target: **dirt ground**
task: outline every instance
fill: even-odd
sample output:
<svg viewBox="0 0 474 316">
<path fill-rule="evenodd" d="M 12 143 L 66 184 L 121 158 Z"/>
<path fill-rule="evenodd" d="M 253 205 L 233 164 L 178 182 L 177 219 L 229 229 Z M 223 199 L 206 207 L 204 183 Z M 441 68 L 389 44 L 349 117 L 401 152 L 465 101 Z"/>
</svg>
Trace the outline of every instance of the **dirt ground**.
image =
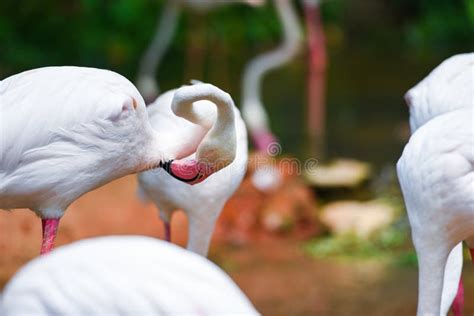
<svg viewBox="0 0 474 316">
<path fill-rule="evenodd" d="M 375 260 L 355 261 L 315 260 L 305 255 L 298 242 L 287 240 L 273 240 L 262 243 L 249 245 L 242 249 L 217 246 L 210 256 L 227 271 L 249 297 L 263 315 L 329 315 L 333 316 L 360 315 L 375 315 L 388 316 L 415 315 L 417 299 L 417 268 L 396 266 Z M 474 268 L 466 261 L 463 273 L 465 292 L 465 304 L 464 315 L 474 315 Z"/>
<path fill-rule="evenodd" d="M 217 226 L 215 237 L 211 248 L 210 257 L 227 271 L 249 297 L 259 311 L 267 315 L 414 315 L 416 308 L 417 268 L 396 268 L 382 262 L 372 261 L 327 261 L 315 260 L 305 255 L 301 247 L 301 237 L 315 232 L 315 226 L 304 221 L 298 233 L 284 237 L 276 235 L 257 235 L 252 232 L 256 219 L 251 216 L 253 208 L 249 206 L 258 202 L 258 194 L 244 186 L 227 206 Z M 60 246 L 80 239 L 103 235 L 126 234 L 138 234 L 162 238 L 164 229 L 152 204 L 144 205 L 136 196 L 136 181 L 132 175 L 113 182 L 82 197 L 70 207 L 61 221 L 56 246 Z M 41 241 L 41 220 L 28 210 L 16 210 L 12 212 L 0 212 L 0 289 L 20 266 L 38 255 Z M 305 190 L 293 183 L 275 200 L 268 201 L 261 205 L 268 210 L 294 208 L 299 210 L 312 203 Z M 466 315 L 474 315 L 474 269 L 466 262 L 465 271 Z M 173 242 L 184 245 L 186 240 L 186 220 L 183 214 L 178 213 L 172 220 Z M 236 212 L 245 212 L 244 220 L 236 220 Z M 283 201 L 286 193 L 297 202 Z"/>
</svg>

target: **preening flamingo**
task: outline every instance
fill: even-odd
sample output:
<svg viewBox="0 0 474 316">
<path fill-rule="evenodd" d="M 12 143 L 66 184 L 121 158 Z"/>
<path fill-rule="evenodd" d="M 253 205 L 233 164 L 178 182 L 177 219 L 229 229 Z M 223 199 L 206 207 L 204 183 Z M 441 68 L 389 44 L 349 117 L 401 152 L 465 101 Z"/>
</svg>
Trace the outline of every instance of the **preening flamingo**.
<svg viewBox="0 0 474 316">
<path fill-rule="evenodd" d="M 260 5 L 266 0 L 243 0 L 225 1 L 203 0 L 168 0 L 164 5 L 155 30 L 154 36 L 140 61 L 139 69 L 136 83 L 137 87 L 144 98 L 147 104 L 151 103 L 157 98 L 160 93 L 159 86 L 157 80 L 157 72 L 162 60 L 170 45 L 176 30 L 177 23 L 182 7 L 188 7 L 197 10 L 206 10 L 219 5 L 235 3 L 245 3 L 253 6 Z"/>
<path fill-rule="evenodd" d="M 150 126 L 144 101 L 132 83 L 118 74 L 105 70 L 77 67 L 47 67 L 21 73 L 0 81 L 1 154 L 0 167 L 0 209 L 29 208 L 42 218 L 43 238 L 41 253 L 49 252 L 53 247 L 59 221 L 68 206 L 82 195 L 110 181 L 129 174 L 163 166 L 173 176 L 191 184 L 197 183 L 232 162 L 235 156 L 235 130 L 233 122 L 226 128 L 227 122 L 215 122 L 223 134 L 217 135 L 211 131 L 202 141 L 181 139 L 171 131 L 159 133 Z M 178 101 L 173 109 L 179 115 L 192 121 L 195 117 L 192 109 Z M 187 159 L 177 160 L 188 156 L 197 150 L 201 163 Z"/>
<path fill-rule="evenodd" d="M 181 209 L 187 214 L 189 224 L 188 249 L 204 256 L 207 254 L 215 223 L 224 205 L 239 186 L 245 174 L 247 163 L 247 137 L 246 128 L 238 110 L 234 105 L 229 95 L 216 87 L 209 84 L 195 83 L 194 85 L 180 88 L 181 91 L 187 89 L 189 98 L 185 102 L 191 105 L 193 101 L 198 101 L 194 104 L 197 125 L 178 117 L 172 115 L 173 98 L 177 92 L 173 90 L 164 93 L 153 103 L 147 107 L 151 124 L 159 134 L 168 130 L 179 134 L 180 138 L 189 139 L 195 138 L 198 142 L 210 129 L 216 119 L 216 109 L 222 109 L 222 116 L 229 116 L 224 120 L 234 120 L 237 137 L 236 141 L 237 145 L 235 159 L 230 165 L 215 173 L 205 181 L 195 186 L 190 186 L 174 179 L 161 170 L 150 170 L 139 174 L 139 190 L 159 208 L 160 216 L 165 224 L 166 239 L 170 241 L 170 222 L 172 213 L 176 210 Z"/>
<path fill-rule="evenodd" d="M 461 54 L 448 59 L 439 66 L 428 76 L 406 94 L 405 98 L 410 108 L 410 123 L 413 134 L 397 165 L 398 173 L 412 227 L 412 236 L 419 259 L 419 297 L 418 314 L 446 315 L 454 299 L 453 310 L 456 315 L 461 315 L 463 302 L 460 278 L 462 263 L 462 241 L 465 240 L 473 253 L 474 241 L 474 169 L 474 119 L 473 92 L 474 54 Z"/>
<path fill-rule="evenodd" d="M 147 237 L 131 236 L 112 236 L 83 240 L 60 248 L 47 256 L 42 256 L 29 263 L 16 274 L 7 285 L 0 306 L 0 314 L 4 316 L 23 315 L 183 315 L 259 315 L 251 303 L 229 276 L 217 266 L 203 257 L 166 242 Z"/>
</svg>

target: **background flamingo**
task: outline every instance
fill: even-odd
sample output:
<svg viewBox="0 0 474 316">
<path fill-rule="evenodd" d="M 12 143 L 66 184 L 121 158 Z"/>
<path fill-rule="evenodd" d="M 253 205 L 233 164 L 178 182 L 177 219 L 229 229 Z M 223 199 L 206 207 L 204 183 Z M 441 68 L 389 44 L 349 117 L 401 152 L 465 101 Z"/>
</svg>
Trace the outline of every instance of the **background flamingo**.
<svg viewBox="0 0 474 316">
<path fill-rule="evenodd" d="M 5 316 L 16 315 L 174 315 L 180 314 L 195 315 L 226 315 L 230 314 L 255 315 L 259 314 L 239 288 L 219 267 L 202 257 L 165 242 L 145 237 L 121 236 L 123 237 L 106 237 L 84 240 L 62 247 L 50 255 L 35 259 L 20 270 L 6 287 L 3 299 L 0 303 L 0 313 Z"/>
<path fill-rule="evenodd" d="M 143 100 L 134 86 L 125 78 L 111 71 L 77 67 L 50 67 L 24 72 L 0 81 L 0 115 L 3 119 L 0 170 L 0 207 L 5 209 L 29 208 L 42 218 L 43 238 L 41 253 L 49 252 L 53 247 L 59 221 L 67 207 L 80 196 L 110 181 L 128 174 L 162 166 L 175 177 L 192 184 L 200 182 L 212 173 L 229 164 L 235 158 L 235 131 L 232 120 L 226 129 L 227 122 L 215 122 L 223 134 L 218 136 L 211 132 L 201 141 L 179 139 L 172 134 L 160 134 L 151 127 Z M 181 116 L 194 120 L 192 109 L 177 100 L 174 108 Z M 197 156 L 207 162 L 207 166 L 192 160 L 172 160 L 186 157 L 197 150 Z"/>
<path fill-rule="evenodd" d="M 283 33 L 283 40 L 279 46 L 274 50 L 263 54 L 251 60 L 246 66 L 242 81 L 242 113 L 257 151 L 265 153 L 269 145 L 277 141 L 271 130 L 269 124 L 269 119 L 263 104 L 261 94 L 263 76 L 268 72 L 289 62 L 301 49 L 302 32 L 299 25 L 298 17 L 291 1 L 287 0 L 275 0 L 274 5 L 282 25 Z"/>
<path fill-rule="evenodd" d="M 453 57 L 445 61 L 439 66 L 426 78 L 408 92 L 405 97 L 410 108 L 410 122 L 413 134 L 421 126 L 437 117 L 460 108 L 473 108 L 473 99 L 471 86 L 473 66 L 474 54 L 461 54 Z M 444 274 L 444 285 L 442 301 L 440 309 L 442 314 L 447 314 L 449 307 L 455 298 L 453 308 L 455 315 L 461 315 L 463 302 L 463 288 L 460 279 L 462 267 L 462 245 L 460 242 L 450 253 L 447 262 Z M 461 197 L 459 203 L 464 203 L 468 211 L 473 211 L 473 205 L 469 203 L 467 196 Z M 469 129 L 471 125 L 457 127 L 460 133 L 464 130 Z M 431 192 L 418 192 L 421 194 L 428 194 Z M 421 292 L 421 274 L 420 276 L 420 296 Z M 409 185 L 403 182 L 401 187 Z M 433 131 L 424 133 L 430 135 Z"/>
<path fill-rule="evenodd" d="M 271 131 L 268 115 L 263 104 L 261 91 L 263 78 L 268 72 L 289 62 L 301 49 L 302 32 L 300 28 L 297 14 L 290 0 L 274 0 L 274 5 L 282 25 L 283 33 L 283 40 L 277 48 L 269 52 L 264 53 L 254 58 L 246 65 L 242 80 L 242 114 L 247 125 L 253 142 L 257 151 L 265 156 L 277 154 L 281 152 L 281 146 L 278 144 L 277 139 Z M 275 189 L 281 183 L 281 177 L 278 170 L 272 167 L 268 167 L 258 166 L 252 177 L 253 184 L 260 190 L 265 192 Z"/>
<path fill-rule="evenodd" d="M 175 210 L 181 209 L 187 214 L 189 223 L 188 249 L 204 256 L 207 256 L 208 249 L 215 223 L 224 205 L 240 184 L 245 174 L 247 163 L 247 135 L 245 125 L 240 116 L 239 112 L 228 95 L 224 92 L 208 84 L 197 83 L 185 88 L 196 94 L 204 95 L 199 91 L 208 90 L 208 101 L 197 101 L 195 106 L 198 126 L 173 115 L 171 108 L 172 100 L 176 90 L 172 90 L 163 94 L 153 103 L 148 106 L 148 112 L 152 126 L 160 133 L 169 130 L 179 134 L 180 138 L 189 139 L 195 137 L 199 140 L 208 132 L 216 118 L 215 106 L 226 108 L 234 121 L 237 135 L 236 159 L 228 166 L 217 172 L 205 181 L 195 186 L 189 186 L 174 179 L 161 170 L 153 170 L 139 173 L 139 190 L 159 208 L 160 215 L 165 224 L 166 239 L 170 242 L 170 222 L 172 214 Z"/>
</svg>

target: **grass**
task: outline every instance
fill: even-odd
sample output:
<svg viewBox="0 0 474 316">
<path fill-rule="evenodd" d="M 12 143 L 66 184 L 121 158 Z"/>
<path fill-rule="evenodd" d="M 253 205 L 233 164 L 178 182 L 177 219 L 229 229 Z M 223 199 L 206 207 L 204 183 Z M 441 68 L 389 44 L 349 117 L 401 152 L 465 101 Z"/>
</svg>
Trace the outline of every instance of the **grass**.
<svg viewBox="0 0 474 316">
<path fill-rule="evenodd" d="M 415 250 L 410 245 L 408 232 L 404 229 L 402 229 L 395 224 L 384 230 L 372 236 L 368 239 L 359 238 L 355 235 L 327 236 L 315 239 L 309 242 L 304 246 L 307 253 L 316 258 L 329 258 L 357 260 L 374 259 L 382 259 L 398 265 L 417 265 Z"/>
</svg>

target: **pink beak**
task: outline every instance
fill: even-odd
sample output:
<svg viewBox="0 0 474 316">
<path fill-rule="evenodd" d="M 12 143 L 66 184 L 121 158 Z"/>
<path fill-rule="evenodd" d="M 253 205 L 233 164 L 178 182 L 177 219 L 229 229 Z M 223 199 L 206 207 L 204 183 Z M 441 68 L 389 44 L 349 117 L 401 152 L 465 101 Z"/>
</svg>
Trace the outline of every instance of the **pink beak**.
<svg viewBox="0 0 474 316">
<path fill-rule="evenodd" d="M 184 159 L 182 160 L 171 160 L 167 162 L 161 164 L 161 167 L 173 177 L 178 180 L 186 183 L 192 185 L 199 183 L 205 180 L 209 175 L 213 173 L 207 166 L 193 159 Z"/>
</svg>

